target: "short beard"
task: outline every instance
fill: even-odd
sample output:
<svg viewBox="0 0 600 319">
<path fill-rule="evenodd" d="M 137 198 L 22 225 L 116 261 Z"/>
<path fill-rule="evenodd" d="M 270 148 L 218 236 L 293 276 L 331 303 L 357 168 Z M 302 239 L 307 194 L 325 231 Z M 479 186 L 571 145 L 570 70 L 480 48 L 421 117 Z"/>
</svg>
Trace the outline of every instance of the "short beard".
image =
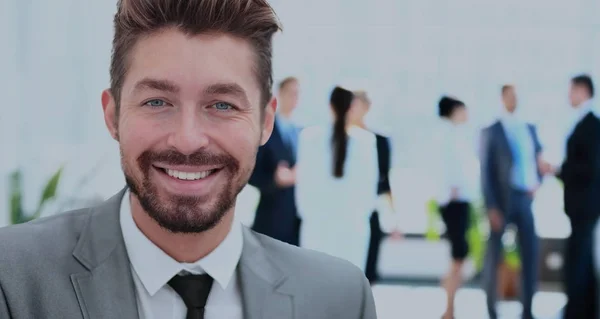
<svg viewBox="0 0 600 319">
<path fill-rule="evenodd" d="M 148 215 L 158 223 L 160 227 L 173 233 L 191 234 L 204 232 L 215 227 L 234 206 L 236 201 L 236 197 L 248 181 L 239 179 L 240 164 L 232 157 L 228 155 L 217 155 L 208 153 L 204 151 L 199 151 L 187 156 L 175 151 L 167 151 L 158 153 L 147 151 L 141 154 L 137 161 L 138 165 L 143 176 L 143 180 L 139 181 L 135 178 L 126 164 L 121 149 L 122 164 L 126 182 L 131 191 L 138 199 L 142 207 Z M 211 207 L 200 210 L 200 205 L 207 200 L 205 197 L 172 195 L 167 198 L 161 198 L 155 186 L 150 179 L 150 171 L 154 162 L 160 162 L 165 164 L 198 166 L 205 165 L 215 165 L 223 167 L 218 174 L 227 174 L 226 179 L 228 183 L 218 197 L 215 204 Z"/>
</svg>

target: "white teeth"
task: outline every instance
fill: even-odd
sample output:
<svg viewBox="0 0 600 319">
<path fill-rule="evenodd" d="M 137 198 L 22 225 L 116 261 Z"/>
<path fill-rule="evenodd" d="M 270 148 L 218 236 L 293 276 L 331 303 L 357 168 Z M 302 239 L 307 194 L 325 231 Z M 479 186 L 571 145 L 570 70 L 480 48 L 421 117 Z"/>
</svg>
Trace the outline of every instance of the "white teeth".
<svg viewBox="0 0 600 319">
<path fill-rule="evenodd" d="M 212 170 L 208 171 L 198 172 L 184 172 L 168 169 L 166 171 L 169 176 L 179 179 L 184 180 L 196 180 L 205 178 L 211 174 Z"/>
</svg>

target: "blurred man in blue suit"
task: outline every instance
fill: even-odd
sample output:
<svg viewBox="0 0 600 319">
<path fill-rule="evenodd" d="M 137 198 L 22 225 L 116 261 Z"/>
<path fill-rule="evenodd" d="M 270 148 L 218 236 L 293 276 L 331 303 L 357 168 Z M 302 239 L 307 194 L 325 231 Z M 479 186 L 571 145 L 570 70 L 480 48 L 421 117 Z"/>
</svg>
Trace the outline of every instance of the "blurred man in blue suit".
<svg viewBox="0 0 600 319">
<path fill-rule="evenodd" d="M 293 245 L 299 245 L 299 236 L 300 220 L 297 215 L 294 194 L 296 151 L 299 128 L 291 122 L 291 116 L 298 103 L 299 87 L 298 79 L 289 77 L 280 82 L 279 87 L 278 112 L 276 116 L 273 134 L 267 143 L 259 149 L 255 169 L 249 182 L 253 186 L 257 187 L 261 194 L 254 221 L 253 230 L 271 237 Z"/>
<path fill-rule="evenodd" d="M 505 111 L 501 118 L 482 132 L 481 171 L 483 195 L 490 222 L 491 230 L 487 248 L 483 279 L 486 292 L 488 311 L 491 319 L 496 319 L 497 270 L 503 255 L 502 236 L 507 224 L 515 224 L 518 230 L 519 247 L 522 264 L 522 286 L 523 318 L 533 319 L 531 310 L 533 296 L 536 290 L 538 249 L 538 243 L 531 206 L 534 195 L 541 182 L 540 159 L 541 147 L 534 126 L 519 119 L 515 114 L 517 100 L 514 87 L 506 85 L 502 87 L 502 95 Z"/>
</svg>

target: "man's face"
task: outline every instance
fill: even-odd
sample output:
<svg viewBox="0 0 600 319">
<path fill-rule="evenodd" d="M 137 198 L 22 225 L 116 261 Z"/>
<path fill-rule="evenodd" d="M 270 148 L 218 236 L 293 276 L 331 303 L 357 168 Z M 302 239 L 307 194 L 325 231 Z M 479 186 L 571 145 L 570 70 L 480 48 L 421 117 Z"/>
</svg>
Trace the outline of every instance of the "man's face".
<svg viewBox="0 0 600 319">
<path fill-rule="evenodd" d="M 517 99 L 516 94 L 514 88 L 508 88 L 504 91 L 503 96 L 503 100 L 506 110 L 511 113 L 514 112 L 517 106 Z"/>
<path fill-rule="evenodd" d="M 130 66 L 121 91 L 120 112 L 117 119 L 113 96 L 106 90 L 103 95 L 103 104 L 107 126 L 120 145 L 122 167 L 129 187 L 139 200 L 144 210 L 164 228 L 177 233 L 198 233 L 214 227 L 225 214 L 232 211 L 237 195 L 246 184 L 253 168 L 258 147 L 266 142 L 271 134 L 276 103 L 273 99 L 262 114 L 261 93 L 253 69 L 256 63 L 251 45 L 244 40 L 225 35 L 206 35 L 188 36 L 174 29 L 167 29 L 139 40 L 129 55 Z"/>
<path fill-rule="evenodd" d="M 296 81 L 291 81 L 282 88 L 279 93 L 279 104 L 283 111 L 292 112 L 296 107 L 298 103 L 299 97 L 299 83 Z M 285 108 L 285 110 L 282 109 Z"/>
<path fill-rule="evenodd" d="M 569 92 L 569 100 L 572 107 L 576 107 L 583 103 L 587 98 L 587 94 L 585 89 L 581 86 L 575 84 L 571 84 Z"/>
</svg>

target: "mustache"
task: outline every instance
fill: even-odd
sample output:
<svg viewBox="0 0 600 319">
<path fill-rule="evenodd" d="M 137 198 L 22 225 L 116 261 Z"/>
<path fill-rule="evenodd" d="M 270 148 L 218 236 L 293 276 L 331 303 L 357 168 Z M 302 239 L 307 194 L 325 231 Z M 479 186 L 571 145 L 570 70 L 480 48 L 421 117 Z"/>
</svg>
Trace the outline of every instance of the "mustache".
<svg viewBox="0 0 600 319">
<path fill-rule="evenodd" d="M 238 167 L 238 162 L 231 156 L 227 154 L 217 154 L 209 152 L 203 150 L 199 150 L 191 154 L 187 155 L 181 153 L 174 150 L 172 150 L 157 152 L 148 150 L 145 151 L 139 156 L 138 161 L 139 166 L 144 170 L 149 170 L 152 164 L 156 162 L 173 165 L 204 166 L 209 166 L 213 165 L 218 166 L 229 167 L 234 169 Z"/>
</svg>

